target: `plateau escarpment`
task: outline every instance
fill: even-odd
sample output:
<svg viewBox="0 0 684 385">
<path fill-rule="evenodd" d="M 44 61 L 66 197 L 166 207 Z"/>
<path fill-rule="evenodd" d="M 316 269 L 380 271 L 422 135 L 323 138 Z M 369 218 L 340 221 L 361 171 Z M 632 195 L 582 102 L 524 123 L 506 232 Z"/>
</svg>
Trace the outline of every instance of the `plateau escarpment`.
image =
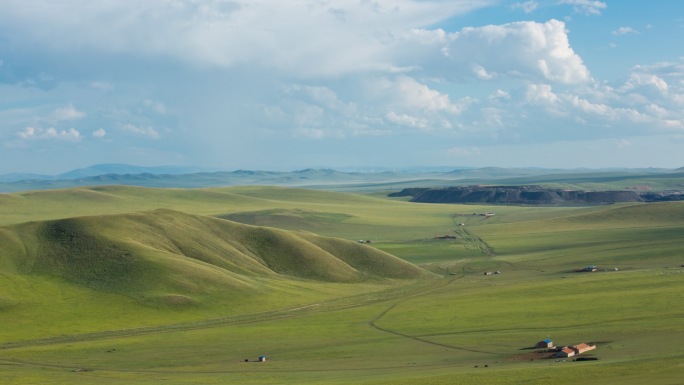
<svg viewBox="0 0 684 385">
<path fill-rule="evenodd" d="M 466 186 L 462 187 L 434 188 L 413 188 L 405 189 L 400 192 L 389 194 L 390 197 L 400 197 L 411 196 L 411 202 L 430 203 L 458 203 L 491 204 L 548 205 L 581 205 L 608 204 L 624 202 L 640 202 L 670 200 L 679 200 L 679 194 L 666 194 L 654 193 L 642 194 L 632 191 L 587 191 L 552 189 L 535 186 Z"/>
</svg>

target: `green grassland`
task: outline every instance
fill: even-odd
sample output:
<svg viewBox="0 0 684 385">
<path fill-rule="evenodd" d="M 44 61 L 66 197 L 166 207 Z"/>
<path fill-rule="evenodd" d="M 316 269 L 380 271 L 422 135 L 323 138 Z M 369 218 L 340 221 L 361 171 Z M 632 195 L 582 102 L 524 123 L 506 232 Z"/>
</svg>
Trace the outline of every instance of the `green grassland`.
<svg viewBox="0 0 684 385">
<path fill-rule="evenodd" d="M 189 190 L 108 186 L 0 195 L 0 371 L 0 383 L 126 384 L 133 383 L 186 384 L 252 383 L 257 384 L 571 384 L 678 384 L 684 376 L 684 304 L 684 204 L 679 202 L 568 208 L 416 204 L 385 197 L 271 187 L 242 187 Z M 595 343 L 597 362 L 543 360 L 530 346 L 548 336 L 558 344 Z M 575 268 L 597 264 L 597 273 L 574 273 Z M 254 362 L 259 355 L 269 356 L 266 363 Z M 497 269 L 501 274 L 483 275 Z"/>
</svg>

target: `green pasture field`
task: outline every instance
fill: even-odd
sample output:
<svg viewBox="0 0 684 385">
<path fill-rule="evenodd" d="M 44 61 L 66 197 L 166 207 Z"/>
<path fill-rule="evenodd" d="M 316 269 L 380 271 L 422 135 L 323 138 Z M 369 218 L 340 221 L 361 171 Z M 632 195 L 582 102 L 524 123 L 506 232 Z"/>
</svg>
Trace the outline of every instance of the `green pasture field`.
<svg viewBox="0 0 684 385">
<path fill-rule="evenodd" d="M 679 384 L 684 376 L 684 237 L 684 203 L 632 204 L 572 208 L 417 204 L 375 196 L 281 188 L 249 187 L 192 190 L 98 187 L 0 195 L 0 237 L 3 241 L 0 266 L 0 384 L 226 384 L 578 384 Z M 101 238 L 82 248 L 96 256 L 106 239 L 131 238 L 144 227 L 131 221 L 131 231 L 109 224 L 112 214 L 140 213 L 126 218 L 161 228 L 169 238 L 149 238 L 150 246 L 180 238 L 196 224 L 182 215 L 164 215 L 172 224 L 158 224 L 158 215 L 145 212 L 159 208 L 350 240 L 371 240 L 370 247 L 386 251 L 435 273 L 412 279 L 379 279 L 353 283 L 325 282 L 306 278 L 246 276 L 237 278 L 253 289 L 223 289 L 215 284 L 202 291 L 203 282 L 146 274 L 144 287 L 189 288 L 183 294 L 196 299 L 193 303 L 163 304 L 141 300 L 127 290 L 94 289 L 44 269 L 41 273 L 23 273 L 9 256 L 44 247 L 15 229 L 32 229 L 47 220 L 86 216 L 89 230 L 104 228 Z M 549 336 L 558 346 L 590 342 L 598 347 L 587 354 L 598 361 L 580 362 L 544 358 L 531 346 Z M 175 245 L 180 250 L 201 250 L 204 242 L 208 259 L 217 248 L 208 235 L 195 243 Z M 596 264 L 596 273 L 575 273 L 575 268 Z M 145 245 L 135 237 L 136 250 L 144 253 Z M 269 357 L 265 363 L 254 362 L 260 355 Z M 205 279 L 194 271 L 193 280 Z"/>
</svg>

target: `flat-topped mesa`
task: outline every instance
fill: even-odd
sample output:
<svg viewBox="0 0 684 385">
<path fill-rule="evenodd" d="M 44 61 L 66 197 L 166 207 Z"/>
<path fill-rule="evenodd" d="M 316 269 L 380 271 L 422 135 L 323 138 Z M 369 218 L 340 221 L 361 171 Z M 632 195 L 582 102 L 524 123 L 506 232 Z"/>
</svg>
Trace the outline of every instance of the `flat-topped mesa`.
<svg viewBox="0 0 684 385">
<path fill-rule="evenodd" d="M 623 202 L 641 202 L 646 200 L 634 191 L 587 191 L 552 189 L 544 188 L 540 186 L 529 185 L 527 186 L 468 186 L 427 189 L 413 188 L 389 195 L 394 197 L 407 196 L 412 196 L 411 202 L 433 203 L 521 204 L 530 205 L 573 205 L 596 204 L 607 204 Z"/>
</svg>

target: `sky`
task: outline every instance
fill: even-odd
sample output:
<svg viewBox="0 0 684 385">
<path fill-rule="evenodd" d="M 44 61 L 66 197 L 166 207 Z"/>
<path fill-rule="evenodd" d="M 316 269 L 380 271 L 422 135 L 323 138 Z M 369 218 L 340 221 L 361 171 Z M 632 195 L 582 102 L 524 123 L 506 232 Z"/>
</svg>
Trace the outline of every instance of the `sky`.
<svg viewBox="0 0 684 385">
<path fill-rule="evenodd" d="M 306 168 L 399 168 L 419 166 L 589 168 L 622 167 L 684 167 L 684 1 L 600 0 L 169 0 L 1 0 L 0 5 L 0 173 L 55 174 L 100 163 L 121 163 L 144 166 L 179 165 L 225 170 L 294 170 Z"/>
</svg>

